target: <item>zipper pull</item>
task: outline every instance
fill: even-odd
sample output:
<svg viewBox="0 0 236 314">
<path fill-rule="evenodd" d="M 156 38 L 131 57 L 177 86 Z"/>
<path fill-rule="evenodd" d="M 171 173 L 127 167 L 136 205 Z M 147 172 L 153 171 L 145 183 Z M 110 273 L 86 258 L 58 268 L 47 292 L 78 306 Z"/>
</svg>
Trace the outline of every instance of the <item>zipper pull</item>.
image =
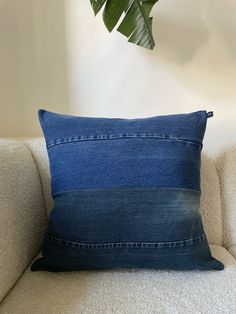
<svg viewBox="0 0 236 314">
<path fill-rule="evenodd" d="M 214 116 L 214 115 L 213 111 L 209 111 L 208 113 L 207 111 L 207 118 L 210 118 Z"/>
</svg>

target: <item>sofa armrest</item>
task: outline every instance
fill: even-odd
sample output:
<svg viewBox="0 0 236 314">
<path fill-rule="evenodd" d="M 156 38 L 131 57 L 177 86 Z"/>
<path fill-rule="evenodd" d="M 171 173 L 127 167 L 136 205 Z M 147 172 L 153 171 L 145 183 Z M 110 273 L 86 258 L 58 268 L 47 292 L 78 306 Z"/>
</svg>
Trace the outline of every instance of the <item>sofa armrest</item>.
<svg viewBox="0 0 236 314">
<path fill-rule="evenodd" d="M 24 141 L 0 139 L 0 302 L 17 280 L 27 266 L 32 260 L 39 250 L 46 223 L 45 207 L 40 180 L 36 164 L 32 155 Z"/>
<path fill-rule="evenodd" d="M 223 243 L 226 248 L 236 257 L 236 145 L 224 150 L 218 157 L 216 165 L 220 180 L 221 192 L 221 200 L 223 219 Z"/>
</svg>

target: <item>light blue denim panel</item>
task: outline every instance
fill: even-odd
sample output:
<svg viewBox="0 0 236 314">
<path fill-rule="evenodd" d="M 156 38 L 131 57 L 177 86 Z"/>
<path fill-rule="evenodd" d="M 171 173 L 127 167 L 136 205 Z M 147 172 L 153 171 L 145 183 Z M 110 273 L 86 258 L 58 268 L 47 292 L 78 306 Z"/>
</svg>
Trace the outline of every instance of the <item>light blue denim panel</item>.
<svg viewBox="0 0 236 314">
<path fill-rule="evenodd" d="M 47 269 L 52 271 L 63 270 L 102 269 L 121 267 L 135 267 L 163 269 L 167 268 L 188 270 L 197 269 L 222 269 L 223 265 L 212 257 L 210 251 L 202 224 L 199 208 L 200 193 L 191 189 L 169 188 L 115 188 L 111 189 L 88 189 L 58 193 L 55 197 L 55 207 L 51 213 L 47 233 L 45 237 L 43 251 L 44 257 L 36 262 L 33 266 L 33 270 Z"/>
<path fill-rule="evenodd" d="M 46 140 L 48 150 L 52 180 L 52 190 L 55 206 L 51 213 L 48 227 L 43 246 L 43 258 L 36 261 L 32 266 L 32 270 L 68 271 L 73 270 L 101 268 L 136 267 L 179 269 L 222 269 L 223 265 L 212 257 L 202 224 L 199 208 L 200 204 L 200 164 L 202 141 L 206 127 L 207 113 L 203 111 L 188 114 L 156 117 L 144 119 L 106 119 L 73 117 L 40 111 L 39 116 Z"/>
<path fill-rule="evenodd" d="M 145 188 L 128 188 L 84 189 L 58 193 L 55 197 L 55 207 L 50 216 L 48 233 L 60 238 L 65 239 L 79 243 L 88 243 L 145 242 L 158 242 L 188 240 L 201 236 L 204 232 L 199 209 L 200 193 L 196 191 L 188 189 L 172 188 Z"/>
</svg>

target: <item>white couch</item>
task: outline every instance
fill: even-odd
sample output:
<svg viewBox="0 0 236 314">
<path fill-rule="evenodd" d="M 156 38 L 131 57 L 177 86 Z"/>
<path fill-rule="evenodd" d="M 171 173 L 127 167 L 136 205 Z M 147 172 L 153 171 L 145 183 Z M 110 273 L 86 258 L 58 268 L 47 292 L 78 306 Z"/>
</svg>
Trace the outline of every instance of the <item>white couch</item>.
<svg viewBox="0 0 236 314">
<path fill-rule="evenodd" d="M 185 272 L 149 270 L 121 270 L 87 271 L 63 273 L 31 272 L 29 267 L 32 261 L 39 252 L 48 214 L 53 204 L 50 195 L 50 177 L 44 140 L 42 138 L 27 140 L 0 140 L 0 314 L 73 314 L 77 313 L 92 314 L 100 313 L 107 314 L 180 313 L 190 314 L 194 313 L 229 314 L 236 314 L 236 146 L 222 152 L 213 159 L 203 154 L 202 163 L 202 201 L 201 208 L 204 224 L 213 255 L 225 264 L 225 269 L 221 271 L 211 271 L 201 272 L 197 271 Z"/>
</svg>

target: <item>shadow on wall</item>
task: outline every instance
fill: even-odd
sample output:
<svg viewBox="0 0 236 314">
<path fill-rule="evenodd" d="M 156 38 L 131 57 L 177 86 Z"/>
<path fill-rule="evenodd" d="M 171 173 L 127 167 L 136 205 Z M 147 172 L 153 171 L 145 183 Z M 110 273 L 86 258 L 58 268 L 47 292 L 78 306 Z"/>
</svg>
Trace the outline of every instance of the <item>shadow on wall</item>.
<svg viewBox="0 0 236 314">
<path fill-rule="evenodd" d="M 3 0 L 0 4 L 0 70 L 0 84 L 1 88 L 0 99 L 0 106 L 1 110 L 0 121 L 0 137 L 11 137 L 20 136 L 20 137 L 41 135 L 41 131 L 37 120 L 37 109 L 42 106 L 50 110 L 68 112 L 68 90 L 65 29 L 64 4 L 64 0 L 20 0 Z"/>
<path fill-rule="evenodd" d="M 162 58 L 172 63 L 183 65 L 192 61 L 199 48 L 205 44 L 209 36 L 209 31 L 205 22 L 201 7 L 198 2 L 194 4 L 189 5 L 189 1 L 181 1 L 181 8 L 175 8 L 175 3 L 172 3 L 173 8 L 160 8 L 160 12 L 157 12 L 156 22 L 153 26 L 153 31 L 156 36 L 157 48 L 154 52 L 154 55 L 158 54 L 158 58 Z"/>
<path fill-rule="evenodd" d="M 233 58 L 236 65 L 236 38 L 235 34 L 236 30 L 236 5 L 235 0 L 227 0 L 227 2 L 224 0 L 219 0 L 214 3 L 214 9 L 208 5 L 208 17 L 211 21 L 218 34 L 222 40 L 224 46 L 229 52 Z M 216 10 L 217 14 L 213 14 Z"/>
<path fill-rule="evenodd" d="M 187 89 L 215 101 L 236 101 L 235 88 L 236 66 L 236 42 L 235 38 L 236 20 L 236 6 L 234 0 L 229 0 L 225 1 L 221 0 L 214 4 L 210 1 L 201 0 L 196 2 L 185 0 L 181 0 L 177 2 L 167 0 L 158 3 L 153 12 L 154 20 L 153 30 L 156 41 L 156 47 L 154 51 L 150 52 L 142 52 L 149 55 L 147 59 L 154 65 L 163 65 L 163 60 L 165 68 L 171 68 L 172 73 L 181 83 L 185 84 Z"/>
</svg>

